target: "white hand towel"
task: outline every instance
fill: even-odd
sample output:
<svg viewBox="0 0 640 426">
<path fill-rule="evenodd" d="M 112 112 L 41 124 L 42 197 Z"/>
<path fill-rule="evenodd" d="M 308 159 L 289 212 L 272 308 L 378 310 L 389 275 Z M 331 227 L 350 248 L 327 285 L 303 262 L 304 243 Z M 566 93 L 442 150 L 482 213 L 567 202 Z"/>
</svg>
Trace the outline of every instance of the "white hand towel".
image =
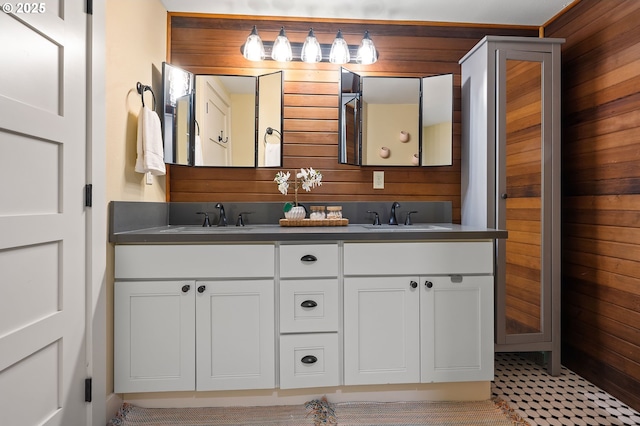
<svg viewBox="0 0 640 426">
<path fill-rule="evenodd" d="M 281 157 L 280 150 L 280 143 L 275 144 L 267 143 L 265 147 L 265 156 L 264 167 L 280 167 L 280 161 Z"/>
<path fill-rule="evenodd" d="M 195 151 L 194 158 L 194 165 L 197 166 L 202 166 L 203 164 L 203 156 L 202 145 L 200 135 L 196 135 L 195 137 L 194 150 Z"/>
<path fill-rule="evenodd" d="M 135 171 L 139 173 L 145 173 L 149 172 L 153 175 L 164 175 L 166 171 L 164 160 L 163 142 L 160 121 L 156 113 L 147 106 L 143 106 L 140 111 L 138 118 L 137 149 L 137 158 L 135 167 Z"/>
</svg>

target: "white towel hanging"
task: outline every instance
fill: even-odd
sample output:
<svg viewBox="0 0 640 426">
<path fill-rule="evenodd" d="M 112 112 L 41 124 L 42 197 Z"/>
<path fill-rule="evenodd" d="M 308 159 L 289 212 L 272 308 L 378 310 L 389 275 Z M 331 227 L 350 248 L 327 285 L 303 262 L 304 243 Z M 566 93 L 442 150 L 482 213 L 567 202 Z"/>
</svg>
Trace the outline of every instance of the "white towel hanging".
<svg viewBox="0 0 640 426">
<path fill-rule="evenodd" d="M 138 118 L 137 147 L 137 155 L 135 171 L 139 173 L 150 173 L 153 175 L 162 175 L 166 174 L 164 159 L 163 142 L 162 138 L 160 121 L 158 115 L 147 106 L 142 106 Z"/>
</svg>

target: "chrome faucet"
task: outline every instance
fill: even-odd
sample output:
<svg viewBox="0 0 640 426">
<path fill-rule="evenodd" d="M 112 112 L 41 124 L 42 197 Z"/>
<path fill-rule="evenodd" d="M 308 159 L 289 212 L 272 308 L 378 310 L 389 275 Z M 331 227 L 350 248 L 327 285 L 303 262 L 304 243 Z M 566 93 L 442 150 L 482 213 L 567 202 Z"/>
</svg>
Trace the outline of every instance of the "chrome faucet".
<svg viewBox="0 0 640 426">
<path fill-rule="evenodd" d="M 219 214 L 219 218 L 217 226 L 227 226 L 227 220 L 224 208 L 222 204 L 221 203 L 217 203 L 214 207 L 220 210 Z"/>
<path fill-rule="evenodd" d="M 396 216 L 396 208 L 397 208 L 401 207 L 399 203 L 398 202 L 394 202 L 392 205 L 390 215 L 389 221 L 389 225 L 398 225 L 398 222 Z"/>
</svg>

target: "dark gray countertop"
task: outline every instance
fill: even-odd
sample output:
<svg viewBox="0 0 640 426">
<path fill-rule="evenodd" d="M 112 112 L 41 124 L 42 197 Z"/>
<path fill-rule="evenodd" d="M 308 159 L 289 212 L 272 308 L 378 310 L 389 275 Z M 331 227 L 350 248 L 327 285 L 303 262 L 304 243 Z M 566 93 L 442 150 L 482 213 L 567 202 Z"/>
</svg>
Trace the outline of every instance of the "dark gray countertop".
<svg viewBox="0 0 640 426">
<path fill-rule="evenodd" d="M 398 219 L 404 218 L 408 210 L 413 212 L 414 225 L 388 225 L 387 208 L 392 204 L 388 202 L 342 202 L 344 216 L 349 218 L 349 226 L 310 226 L 292 227 L 279 225 L 282 203 L 225 203 L 229 227 L 216 227 L 217 217 L 212 203 L 114 202 L 110 203 L 110 220 L 109 241 L 118 244 L 143 244 L 148 243 L 161 244 L 249 242 L 302 241 L 392 241 L 507 239 L 507 231 L 451 224 L 451 202 L 401 202 L 405 214 L 399 213 Z M 241 212 L 251 212 L 244 227 L 235 227 L 235 216 Z M 212 212 L 211 227 L 201 227 L 203 216 L 197 211 Z M 372 215 L 366 212 L 374 210 L 380 212 L 381 226 L 371 225 Z"/>
<path fill-rule="evenodd" d="M 121 232 L 112 234 L 111 241 L 118 244 L 165 243 L 171 244 L 190 243 L 260 242 L 285 241 L 407 241 L 432 240 L 459 240 L 498 239 L 507 237 L 507 231 L 473 227 L 444 223 L 424 224 L 389 226 L 390 225 L 375 226 L 364 224 L 350 224 L 346 226 L 317 226 L 294 227 L 274 225 L 255 225 L 242 227 L 230 226 L 225 227 L 179 226 L 165 226 Z"/>
</svg>

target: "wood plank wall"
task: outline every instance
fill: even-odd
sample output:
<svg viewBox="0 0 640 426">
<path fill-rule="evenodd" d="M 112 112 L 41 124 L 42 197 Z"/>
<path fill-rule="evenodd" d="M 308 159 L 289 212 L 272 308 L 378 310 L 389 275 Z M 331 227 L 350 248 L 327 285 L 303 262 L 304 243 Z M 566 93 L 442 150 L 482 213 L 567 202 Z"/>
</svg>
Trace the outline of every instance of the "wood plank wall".
<svg viewBox="0 0 640 426">
<path fill-rule="evenodd" d="M 562 266 L 563 274 L 562 304 L 563 320 L 563 364 L 580 374 L 636 409 L 640 409 L 640 2 L 633 0 L 583 0 L 545 29 L 545 36 L 567 38 L 562 50 L 563 100 L 563 147 L 562 154 L 563 176 Z"/>
<path fill-rule="evenodd" d="M 305 20 L 286 18 L 246 17 L 169 14 L 168 61 L 197 74 L 221 74 L 256 75 L 280 69 L 284 69 L 284 127 L 283 168 L 289 170 L 302 167 L 313 167 L 322 171 L 324 178 L 322 186 L 300 196 L 301 201 L 391 200 L 452 201 L 454 222 L 460 223 L 460 67 L 457 61 L 485 35 L 538 36 L 538 28 L 469 26 L 381 21 L 349 21 Z M 291 41 L 303 42 L 311 25 L 321 44 L 330 44 L 340 28 L 349 44 L 358 44 L 367 28 L 381 56 L 378 63 L 367 66 L 347 65 L 349 69 L 362 75 L 422 76 L 454 73 L 454 128 L 453 165 L 444 167 L 356 167 L 337 164 L 339 66 L 330 63 L 310 64 L 295 62 L 284 64 L 268 61 L 256 63 L 245 60 L 239 50 L 255 23 L 263 40 L 273 40 L 283 24 Z M 276 169 L 206 168 L 170 166 L 168 201 L 224 202 L 229 201 L 285 201 L 273 182 Z M 377 190 L 372 189 L 373 170 L 383 170 L 385 174 L 385 189 Z"/>
</svg>

